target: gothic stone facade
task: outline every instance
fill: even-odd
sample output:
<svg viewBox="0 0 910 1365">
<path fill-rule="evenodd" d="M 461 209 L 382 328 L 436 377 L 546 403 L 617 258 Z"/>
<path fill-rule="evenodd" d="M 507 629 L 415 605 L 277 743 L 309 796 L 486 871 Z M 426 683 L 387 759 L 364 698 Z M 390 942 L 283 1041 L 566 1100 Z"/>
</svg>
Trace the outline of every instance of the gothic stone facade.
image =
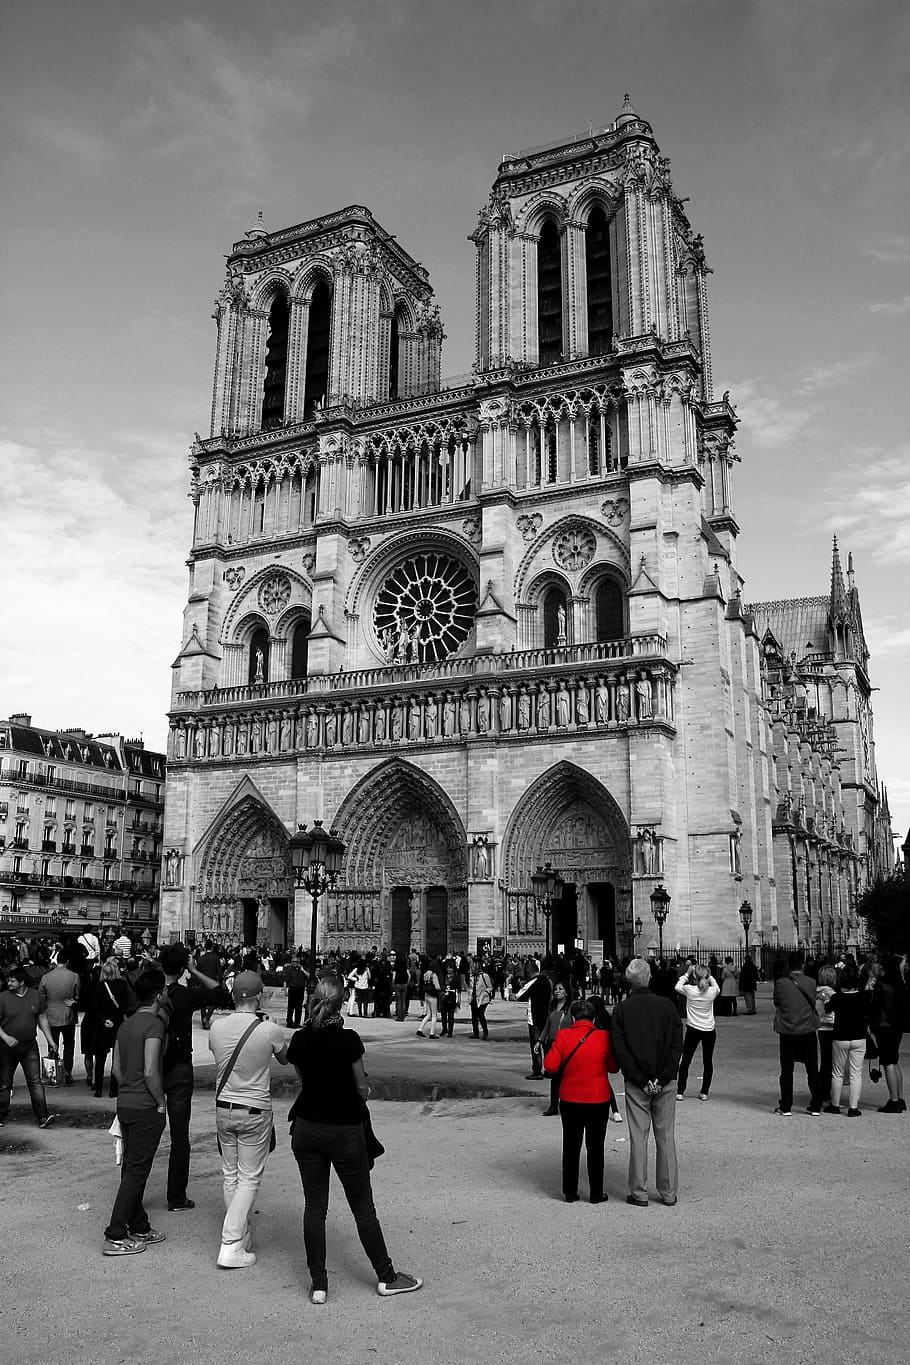
<svg viewBox="0 0 910 1365">
<path fill-rule="evenodd" d="M 196 438 L 189 458 L 195 519 L 182 647 L 174 664 L 168 763 L 162 931 L 308 942 L 309 897 L 294 889 L 287 842 L 296 825 L 320 817 L 346 841 L 344 873 L 319 915 L 324 946 L 466 948 L 487 937 L 521 953 L 543 947 L 546 920 L 528 893 L 534 868 L 550 861 L 566 883 L 551 926 L 551 943 L 629 950 L 636 915 L 651 929 L 649 894 L 661 879 L 672 896 L 667 944 L 735 941 L 740 902 L 750 899 L 758 940 L 851 936 L 856 885 L 868 867 L 866 814 L 877 799 L 872 760 L 843 754 L 845 728 L 869 711 L 861 628 L 840 627 L 839 654 L 810 664 L 831 682 L 806 691 L 770 605 L 745 607 L 737 565 L 732 405 L 712 392 L 705 258 L 648 125 L 627 105 L 603 132 L 503 161 L 476 228 L 476 365 L 460 383 L 439 380 L 443 329 L 426 271 L 358 205 L 272 234 L 260 223 L 234 246 L 216 305 L 217 343 L 210 435 Z"/>
</svg>

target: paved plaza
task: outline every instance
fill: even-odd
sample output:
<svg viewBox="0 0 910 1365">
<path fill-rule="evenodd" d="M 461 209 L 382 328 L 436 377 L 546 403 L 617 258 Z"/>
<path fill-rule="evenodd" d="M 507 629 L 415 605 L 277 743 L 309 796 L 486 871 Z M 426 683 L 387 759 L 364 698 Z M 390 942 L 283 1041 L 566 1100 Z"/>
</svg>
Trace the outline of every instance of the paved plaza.
<svg viewBox="0 0 910 1365">
<path fill-rule="evenodd" d="M 639 1210 L 626 1206 L 627 1125 L 608 1125 L 605 1205 L 582 1202 L 568 1207 L 560 1198 L 560 1123 L 541 1117 L 547 1086 L 525 1080 L 528 1056 L 521 1005 L 497 1001 L 490 1011 L 492 1041 L 473 1041 L 462 1017 L 452 1040 L 417 1039 L 415 1005 L 410 1021 L 350 1021 L 364 1037 L 372 1086 L 374 1127 L 388 1151 L 373 1172 L 377 1206 L 395 1264 L 426 1279 L 422 1292 L 397 1301 L 380 1299 L 339 1186 L 334 1183 L 328 1223 L 330 1290 L 325 1308 L 310 1305 L 302 1244 L 302 1193 L 284 1122 L 294 1087 L 277 1089 L 278 1150 L 270 1160 L 254 1225 L 258 1264 L 248 1271 L 222 1272 L 214 1267 L 223 1210 L 205 1034 L 196 1035 L 199 1086 L 193 1120 L 192 1214 L 168 1214 L 164 1200 L 165 1136 L 149 1185 L 149 1215 L 169 1240 L 136 1258 L 102 1260 L 101 1236 L 117 1183 L 108 1125 L 114 1105 L 91 1099 L 82 1084 L 49 1094 L 58 1122 L 44 1133 L 35 1128 L 21 1084 L 0 1139 L 0 1188 L 4 1252 L 0 1264 L 5 1363 L 88 1364 L 309 1360 L 344 1363 L 453 1362 L 678 1361 L 684 1352 L 708 1361 L 904 1361 L 910 1120 L 875 1113 L 886 1092 L 866 1082 L 862 1118 L 807 1117 L 799 1072 L 792 1118 L 775 1117 L 777 1054 L 768 986 L 754 1018 L 719 1019 L 715 1084 L 708 1104 L 692 1099 L 676 1107 L 681 1202 Z"/>
</svg>

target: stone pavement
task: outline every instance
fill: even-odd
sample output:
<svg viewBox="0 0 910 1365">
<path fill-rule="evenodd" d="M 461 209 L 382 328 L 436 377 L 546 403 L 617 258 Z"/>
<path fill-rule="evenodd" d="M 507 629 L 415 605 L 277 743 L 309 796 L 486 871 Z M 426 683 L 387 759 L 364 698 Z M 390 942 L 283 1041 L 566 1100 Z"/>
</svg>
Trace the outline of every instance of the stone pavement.
<svg viewBox="0 0 910 1365">
<path fill-rule="evenodd" d="M 676 1363 L 685 1352 L 702 1361 L 904 1361 L 910 1118 L 875 1114 L 885 1087 L 866 1084 L 862 1119 L 808 1118 L 798 1073 L 794 1117 L 775 1117 L 777 1053 L 766 990 L 756 1018 L 719 1019 L 715 1085 L 708 1105 L 690 1099 L 676 1109 L 681 1178 L 678 1207 L 629 1208 L 626 1203 L 627 1126 L 610 1124 L 607 1139 L 607 1205 L 564 1204 L 559 1197 L 560 1124 L 541 1117 L 546 1087 L 524 1080 L 528 1058 L 521 1006 L 496 1002 L 490 1045 L 461 1038 L 430 1043 L 415 1037 L 416 1022 L 360 1021 L 371 1081 L 381 1094 L 423 1086 L 424 1098 L 404 1102 L 372 1101 L 374 1125 L 387 1150 L 373 1174 L 377 1205 L 395 1262 L 427 1280 L 424 1290 L 399 1300 L 379 1299 L 340 1189 L 334 1182 L 328 1224 L 330 1299 L 321 1310 L 309 1305 L 301 1238 L 302 1195 L 284 1124 L 291 1094 L 276 1099 L 280 1147 L 270 1160 L 255 1221 L 259 1263 L 249 1271 L 223 1273 L 214 1267 L 222 1211 L 211 1094 L 200 1093 L 194 1106 L 193 1214 L 167 1214 L 164 1198 L 165 1139 L 150 1181 L 148 1208 L 169 1241 L 135 1258 L 103 1260 L 100 1239 L 117 1183 L 109 1136 L 111 1101 L 93 1101 L 79 1085 L 51 1096 L 59 1123 L 42 1133 L 34 1126 L 21 1085 L 0 1138 L 0 1300 L 4 1324 L 3 1361 L 70 1365 L 144 1362 L 219 1365 L 242 1354 L 265 1360 L 311 1359 L 348 1365 L 369 1361 L 458 1363 L 625 1360 Z M 197 1040 L 200 1084 L 206 1085 L 205 1035 Z"/>
</svg>

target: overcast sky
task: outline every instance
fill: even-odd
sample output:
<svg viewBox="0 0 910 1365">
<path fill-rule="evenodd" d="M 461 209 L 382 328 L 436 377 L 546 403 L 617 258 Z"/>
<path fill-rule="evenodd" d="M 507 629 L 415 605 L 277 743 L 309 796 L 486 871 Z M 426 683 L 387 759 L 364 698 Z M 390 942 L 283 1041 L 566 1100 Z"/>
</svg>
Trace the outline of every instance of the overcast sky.
<svg viewBox="0 0 910 1365">
<path fill-rule="evenodd" d="M 728 389 L 743 422 L 737 439 L 740 558 L 748 600 L 826 593 L 832 531 L 854 556 L 872 662 L 878 764 L 900 830 L 910 826 L 910 736 L 908 732 L 910 513 L 910 202 L 910 7 L 902 0 L 675 0 L 525 0 L 391 0 L 284 3 L 5 0 L 0 18 L 0 145 L 3 203 L 0 471 L 3 513 L 0 714 L 29 709 L 38 724 L 118 730 L 164 747 L 171 663 L 179 649 L 190 532 L 186 454 L 194 430 L 207 431 L 215 334 L 210 315 L 228 250 L 261 211 L 273 230 L 353 202 L 364 203 L 430 271 L 447 328 L 443 373 L 465 372 L 473 361 L 473 227 L 502 155 L 613 119 L 626 92 L 653 129 L 709 256 L 715 389 Z"/>
</svg>

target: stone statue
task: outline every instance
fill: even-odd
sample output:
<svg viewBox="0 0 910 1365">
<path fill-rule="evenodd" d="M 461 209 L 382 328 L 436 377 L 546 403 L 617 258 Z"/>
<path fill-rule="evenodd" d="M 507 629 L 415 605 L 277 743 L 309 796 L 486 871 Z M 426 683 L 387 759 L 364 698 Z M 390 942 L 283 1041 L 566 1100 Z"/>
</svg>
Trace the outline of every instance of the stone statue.
<svg viewBox="0 0 910 1365">
<path fill-rule="evenodd" d="M 538 731 L 548 730 L 550 724 L 551 702 L 549 690 L 542 684 L 538 692 L 536 707 L 536 725 Z"/>
<path fill-rule="evenodd" d="M 408 738 L 413 741 L 419 740 L 420 736 L 420 705 L 416 698 L 413 697 L 409 705 L 408 716 Z"/>
<path fill-rule="evenodd" d="M 616 719 L 618 723 L 626 723 L 629 718 L 629 691 L 627 686 L 624 682 L 620 682 L 617 686 L 616 693 Z"/>
<path fill-rule="evenodd" d="M 638 707 L 638 715 L 641 720 L 653 718 L 652 695 L 652 684 L 648 678 L 640 678 L 636 683 L 636 692 Z"/>
<path fill-rule="evenodd" d="M 290 721 L 288 715 L 283 715 L 280 724 L 280 748 L 284 750 L 288 749 L 290 742 Z"/>
<path fill-rule="evenodd" d="M 565 646 L 567 639 L 567 619 L 565 607 L 560 603 L 557 608 L 557 625 L 558 629 L 557 640 L 557 646 Z"/>
<path fill-rule="evenodd" d="M 529 695 L 523 688 L 519 694 L 518 703 L 518 729 L 522 731 L 526 730 L 530 727 L 531 711 L 531 703 Z"/>
<path fill-rule="evenodd" d="M 342 745 L 349 746 L 353 743 L 354 725 L 354 718 L 351 709 L 346 709 L 343 716 L 342 727 Z"/>
<path fill-rule="evenodd" d="M 387 726 L 385 706 L 379 705 L 375 713 L 374 730 L 374 737 L 377 742 L 384 742 L 386 737 L 386 724 Z"/>
<path fill-rule="evenodd" d="M 391 726 L 391 738 L 393 742 L 400 742 L 403 734 L 403 724 L 402 709 L 400 703 L 396 703 L 392 709 Z"/>
<path fill-rule="evenodd" d="M 415 663 L 420 662 L 420 624 L 416 619 L 412 624 L 406 636 L 406 646 L 408 661 Z"/>
<path fill-rule="evenodd" d="M 595 719 L 598 724 L 607 724 L 609 717 L 609 694 L 608 689 L 604 681 L 600 679 L 597 684 L 594 697 Z"/>
<path fill-rule="evenodd" d="M 741 826 L 738 825 L 731 836 L 731 851 L 733 868 L 732 868 L 734 875 L 742 876 L 742 859 L 741 850 L 743 834 Z"/>
<path fill-rule="evenodd" d="M 203 758 L 205 755 L 205 731 L 202 727 L 196 729 L 195 738 L 195 754 L 196 758 Z"/>
<path fill-rule="evenodd" d="M 586 685 L 583 684 L 578 687 L 576 694 L 576 718 L 578 725 L 587 725 L 590 717 L 588 689 Z"/>
<path fill-rule="evenodd" d="M 264 685 L 265 681 L 264 667 L 265 663 L 263 650 L 259 647 L 256 648 L 255 657 L 254 685 Z"/>
<path fill-rule="evenodd" d="M 489 853 L 485 836 L 480 836 L 474 840 L 474 860 L 473 875 L 476 880 L 487 880 L 489 873 Z"/>
<path fill-rule="evenodd" d="M 243 756 L 247 753 L 248 742 L 247 729 L 245 724 L 241 724 L 238 731 L 237 742 L 237 755 Z"/>
<path fill-rule="evenodd" d="M 556 711 L 557 725 L 562 728 L 567 728 L 570 721 L 570 697 L 563 683 L 561 684 L 556 696 Z"/>
<path fill-rule="evenodd" d="M 234 724 L 228 723 L 225 728 L 223 750 L 225 756 L 230 756 L 234 748 Z"/>
<path fill-rule="evenodd" d="M 461 734 L 466 735 L 470 733 L 471 729 L 471 707 L 469 697 L 463 696 L 460 702 L 459 709 L 459 725 Z"/>
<path fill-rule="evenodd" d="M 337 719 L 336 714 L 333 710 L 329 710 L 326 716 L 325 725 L 325 742 L 327 747 L 335 746 L 337 730 Z"/>
<path fill-rule="evenodd" d="M 443 723 L 444 735 L 447 737 L 454 737 L 456 729 L 456 709 L 454 699 L 449 695 L 444 702 L 443 713 Z"/>
<path fill-rule="evenodd" d="M 654 834 L 650 828 L 645 827 L 639 830 L 638 838 L 641 872 L 647 876 L 653 875 L 654 865 Z"/>
<path fill-rule="evenodd" d="M 487 734 L 489 730 L 489 702 L 486 694 L 482 693 L 478 698 L 477 703 L 477 730 L 479 734 Z"/>
<path fill-rule="evenodd" d="M 259 752 L 261 748 L 261 726 L 260 722 L 257 718 L 253 723 L 251 728 L 250 747 L 251 753 Z"/>
<path fill-rule="evenodd" d="M 316 712 L 310 712 L 307 717 L 306 730 L 306 746 L 310 748 L 316 747 L 318 740 L 318 718 Z"/>
<path fill-rule="evenodd" d="M 368 707 L 364 706 L 360 709 L 358 737 L 360 743 L 365 745 L 369 743 L 370 729 L 370 719 Z"/>
<path fill-rule="evenodd" d="M 500 720 L 500 731 L 506 733 L 510 731 L 512 722 L 511 716 L 512 708 L 511 694 L 505 690 L 501 694 L 499 702 Z"/>
<path fill-rule="evenodd" d="M 425 735 L 428 740 L 436 739 L 438 720 L 437 704 L 435 698 L 431 698 L 427 701 L 424 724 L 425 730 Z"/>
<path fill-rule="evenodd" d="M 181 727 L 177 729 L 175 744 L 177 758 L 185 758 L 187 750 L 187 736 L 185 728 Z"/>
<path fill-rule="evenodd" d="M 220 725 L 216 724 L 210 731 L 210 750 L 211 756 L 216 757 L 219 755 L 221 744 L 221 732 Z"/>
<path fill-rule="evenodd" d="M 169 887 L 178 885 L 179 854 L 176 849 L 170 848 L 165 856 L 165 871 L 166 883 Z"/>
</svg>

